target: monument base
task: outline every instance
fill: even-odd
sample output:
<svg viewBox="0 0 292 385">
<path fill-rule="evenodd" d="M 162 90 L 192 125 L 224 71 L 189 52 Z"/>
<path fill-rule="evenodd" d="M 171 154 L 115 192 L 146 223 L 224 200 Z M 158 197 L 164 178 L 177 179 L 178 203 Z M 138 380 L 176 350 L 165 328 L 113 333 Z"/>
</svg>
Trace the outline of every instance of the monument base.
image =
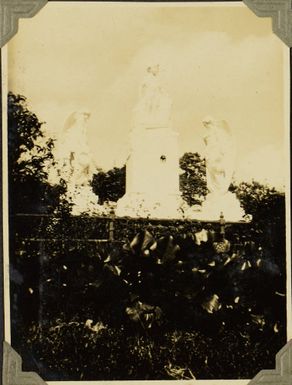
<svg viewBox="0 0 292 385">
<path fill-rule="evenodd" d="M 186 205 L 179 194 L 172 194 L 164 195 L 163 199 L 158 197 L 154 194 L 153 195 L 140 193 L 126 193 L 118 202 L 115 214 L 120 217 L 128 216 L 131 217 L 136 217 L 156 219 L 184 219 L 182 207 Z"/>
<path fill-rule="evenodd" d="M 115 215 L 119 217 L 125 217 L 157 219 L 173 219 L 188 220 L 211 221 L 219 221 L 222 213 L 226 222 L 246 222 L 247 220 L 245 213 L 238 200 L 235 194 L 230 192 L 221 195 L 212 193 L 208 194 L 205 201 L 200 205 L 189 206 L 182 198 L 180 194 L 169 194 L 161 197 L 154 194 L 131 192 L 124 195 L 117 203 L 115 211 Z"/>
<path fill-rule="evenodd" d="M 206 199 L 202 204 L 200 211 L 196 213 L 197 220 L 218 220 L 222 212 L 225 220 L 229 222 L 237 222 L 244 221 L 245 212 L 241 206 L 239 201 L 234 193 L 228 192 L 224 194 L 219 194 L 209 193 L 206 198 Z"/>
<path fill-rule="evenodd" d="M 98 196 L 93 193 L 91 186 L 87 185 L 71 186 L 69 184 L 66 196 L 67 200 L 72 203 L 71 214 L 74 215 L 79 215 L 85 213 L 91 215 L 102 215 L 107 214 L 107 207 L 103 205 L 98 205 Z"/>
</svg>

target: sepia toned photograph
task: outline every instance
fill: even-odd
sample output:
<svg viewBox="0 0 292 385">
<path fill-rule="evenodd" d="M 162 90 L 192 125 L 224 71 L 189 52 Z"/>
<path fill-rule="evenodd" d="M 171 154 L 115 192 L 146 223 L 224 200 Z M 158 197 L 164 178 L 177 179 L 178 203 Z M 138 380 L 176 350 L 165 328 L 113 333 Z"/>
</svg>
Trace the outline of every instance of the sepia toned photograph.
<svg viewBox="0 0 292 385">
<path fill-rule="evenodd" d="M 289 153 L 290 75 L 289 48 L 273 33 L 271 18 L 260 18 L 241 2 L 131 3 L 50 1 L 34 18 L 20 20 L 18 33 L 9 41 L 2 57 L 7 98 L 7 156 L 3 161 L 7 172 L 6 209 L 7 236 L 4 263 L 9 284 L 5 286 L 5 339 L 22 358 L 23 370 L 37 373 L 45 381 L 194 380 L 249 380 L 261 370 L 275 368 L 275 355 L 291 337 L 291 276 L 289 206 Z"/>
</svg>

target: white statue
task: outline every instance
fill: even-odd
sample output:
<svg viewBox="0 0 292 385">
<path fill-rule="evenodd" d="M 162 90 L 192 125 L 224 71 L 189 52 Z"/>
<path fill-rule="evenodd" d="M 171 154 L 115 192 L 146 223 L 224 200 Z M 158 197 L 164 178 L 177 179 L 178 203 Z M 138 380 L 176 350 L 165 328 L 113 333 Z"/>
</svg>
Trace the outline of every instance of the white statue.
<svg viewBox="0 0 292 385">
<path fill-rule="evenodd" d="M 147 73 L 140 90 L 139 100 L 134 110 L 134 128 L 154 128 L 167 127 L 169 126 L 171 109 L 172 104 L 170 98 L 161 85 L 159 79 L 159 75 L 160 69 L 158 64 L 147 68 Z"/>
<path fill-rule="evenodd" d="M 87 140 L 87 122 L 91 113 L 84 111 L 79 111 L 71 114 L 66 120 L 62 136 L 60 139 L 57 151 L 56 158 L 59 159 L 59 167 L 61 176 L 70 184 L 79 185 L 86 185 L 91 178 L 94 171 L 94 165 Z"/>
<path fill-rule="evenodd" d="M 225 219 L 229 221 L 242 221 L 244 216 L 244 211 L 240 205 L 239 201 L 234 193 L 228 191 L 231 184 L 235 166 L 235 162 L 236 148 L 234 139 L 230 128 L 226 122 L 222 120 L 216 120 L 212 118 L 207 118 L 202 121 L 205 128 L 204 140 L 205 146 L 206 172 L 208 193 L 205 200 L 202 204 L 200 214 L 198 214 L 198 219 L 205 220 L 219 220 L 221 213 L 223 213 Z"/>
<path fill-rule="evenodd" d="M 107 210 L 102 206 L 98 204 L 98 196 L 93 193 L 90 182 L 96 169 L 91 152 L 88 145 L 87 136 L 87 123 L 90 116 L 89 112 L 85 110 L 72 113 L 68 118 L 65 123 L 63 132 L 56 144 L 56 153 L 55 155 L 59 176 L 66 181 L 67 187 L 66 198 L 70 200 L 72 204 L 71 214 L 78 215 L 82 213 L 93 214 L 102 214 Z"/>
<path fill-rule="evenodd" d="M 203 122 L 204 126 L 206 129 L 204 137 L 204 141 L 206 148 L 206 152 L 205 156 L 206 162 L 207 186 L 210 192 L 214 194 L 224 194 L 228 191 L 234 171 L 235 161 L 235 144 L 231 130 L 225 120 L 218 121 L 211 118 L 206 118 Z"/>
</svg>

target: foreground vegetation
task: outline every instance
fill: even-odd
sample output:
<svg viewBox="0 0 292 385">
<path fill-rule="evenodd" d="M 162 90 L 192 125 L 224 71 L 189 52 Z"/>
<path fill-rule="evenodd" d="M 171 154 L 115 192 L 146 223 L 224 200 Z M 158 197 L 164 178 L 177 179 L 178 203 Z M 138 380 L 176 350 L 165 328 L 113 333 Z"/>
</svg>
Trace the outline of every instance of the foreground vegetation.
<svg viewBox="0 0 292 385">
<path fill-rule="evenodd" d="M 140 220 L 140 232 L 129 242 L 105 242 L 73 241 L 77 234 L 71 234 L 73 239 L 46 242 L 22 241 L 15 253 L 15 279 L 12 283 L 14 306 L 18 311 L 14 319 L 13 344 L 26 358 L 27 369 L 35 370 L 48 380 L 66 379 L 70 380 L 113 379 L 148 379 L 225 378 L 251 378 L 262 368 L 274 368 L 274 355 L 285 342 L 285 270 L 283 266 L 283 256 L 270 254 L 270 245 L 262 244 L 262 234 L 247 238 L 249 225 L 234 225 L 226 229 L 232 244 L 228 252 L 216 252 L 212 241 L 202 242 L 199 246 L 194 235 L 201 225 L 193 223 L 186 233 L 180 229 L 171 235 L 167 226 L 145 223 L 146 230 Z M 277 234 L 270 241 L 277 243 Z M 91 223 L 87 217 L 87 227 Z"/>
</svg>

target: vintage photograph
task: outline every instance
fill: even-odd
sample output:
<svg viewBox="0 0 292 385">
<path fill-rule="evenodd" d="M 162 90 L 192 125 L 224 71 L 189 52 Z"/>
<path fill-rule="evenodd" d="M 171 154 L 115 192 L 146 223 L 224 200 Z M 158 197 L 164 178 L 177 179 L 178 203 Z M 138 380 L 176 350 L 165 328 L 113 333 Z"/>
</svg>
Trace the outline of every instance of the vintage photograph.
<svg viewBox="0 0 292 385">
<path fill-rule="evenodd" d="M 209 380 L 252 379 L 261 369 L 275 369 L 275 354 L 287 343 L 291 293 L 287 293 L 289 250 L 287 243 L 288 220 L 289 155 L 289 49 L 272 31 L 271 18 L 259 18 L 241 2 L 146 3 L 58 2 L 51 1 L 33 18 L 20 20 L 18 33 L 7 44 L 7 147 L 9 251 L 9 290 L 5 292 L 11 314 L 6 339 L 23 359 L 23 370 L 37 372 L 44 381 L 163 380 Z"/>
</svg>

